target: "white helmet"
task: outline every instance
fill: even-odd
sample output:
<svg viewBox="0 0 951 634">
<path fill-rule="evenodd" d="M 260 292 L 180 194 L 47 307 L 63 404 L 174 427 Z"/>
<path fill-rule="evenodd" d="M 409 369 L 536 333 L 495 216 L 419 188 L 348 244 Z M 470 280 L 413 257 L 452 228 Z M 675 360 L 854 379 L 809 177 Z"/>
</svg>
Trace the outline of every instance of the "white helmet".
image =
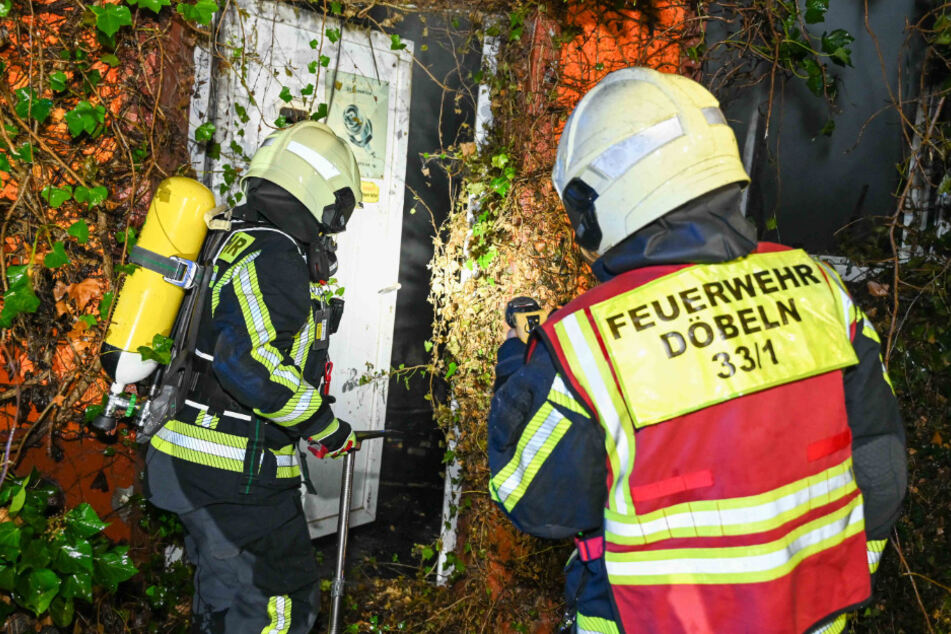
<svg viewBox="0 0 951 634">
<path fill-rule="evenodd" d="M 681 76 L 661 73 L 647 68 L 633 67 L 611 72 L 582 98 L 569 117 L 560 139 L 552 179 L 572 222 L 580 246 L 602 254 L 631 234 L 685 203 L 715 189 L 733 183 L 747 184 L 749 180 L 740 160 L 735 136 L 720 110 L 717 99 L 697 82 Z"/>
<path fill-rule="evenodd" d="M 336 233 L 344 230 L 355 206 L 361 203 L 362 198 L 359 168 L 351 148 L 325 124 L 312 121 L 302 121 L 268 136 L 254 155 L 241 181 L 246 193 L 249 179 L 260 178 L 276 184 L 294 196 L 329 233 Z"/>
</svg>

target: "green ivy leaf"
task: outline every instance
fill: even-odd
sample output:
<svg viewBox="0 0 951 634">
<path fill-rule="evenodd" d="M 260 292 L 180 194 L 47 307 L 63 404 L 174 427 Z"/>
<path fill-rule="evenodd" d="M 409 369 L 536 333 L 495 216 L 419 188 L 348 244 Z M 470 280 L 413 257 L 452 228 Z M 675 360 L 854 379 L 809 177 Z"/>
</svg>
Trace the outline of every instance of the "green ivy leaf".
<svg viewBox="0 0 951 634">
<path fill-rule="evenodd" d="M 75 540 L 75 544 L 62 536 L 53 542 L 53 548 L 54 552 L 53 563 L 56 570 L 61 573 L 93 573 L 93 550 L 91 544 L 84 539 Z"/>
<path fill-rule="evenodd" d="M 507 194 L 511 187 L 511 179 L 507 178 L 504 175 L 491 179 L 489 185 L 498 195 L 503 197 Z"/>
<path fill-rule="evenodd" d="M 225 184 L 230 187 L 234 183 L 237 178 L 238 174 L 237 170 L 230 164 L 226 164 L 222 166 L 222 174 Z"/>
<path fill-rule="evenodd" d="M 16 516 L 24 507 L 27 497 L 25 488 L 20 487 L 13 495 L 9 509 L 10 514 Z"/>
<path fill-rule="evenodd" d="M 119 583 L 128 579 L 135 575 L 138 571 L 128 554 L 128 546 L 118 546 L 96 558 L 95 562 L 96 578 L 112 591 L 116 589 Z"/>
<path fill-rule="evenodd" d="M 327 117 L 328 113 L 328 105 L 325 103 L 319 103 L 318 107 L 316 112 L 312 113 L 310 118 L 315 121 L 322 119 Z"/>
<path fill-rule="evenodd" d="M 812 59 L 807 58 L 803 60 L 803 66 L 807 73 L 808 77 L 806 81 L 808 87 L 812 93 L 818 97 L 824 96 L 824 81 L 822 73 L 822 67 Z"/>
<path fill-rule="evenodd" d="M 38 616 L 46 611 L 59 589 L 61 582 L 54 571 L 45 568 L 33 571 L 28 575 L 21 575 L 17 581 L 16 590 L 22 600 L 22 604 Z"/>
<path fill-rule="evenodd" d="M 96 17 L 96 27 L 106 35 L 111 38 L 122 26 L 128 26 L 132 24 L 131 13 L 127 6 L 112 4 L 107 4 L 99 7 L 95 6 L 89 7 Z"/>
<path fill-rule="evenodd" d="M 100 319 L 105 320 L 108 316 L 114 297 L 114 291 L 106 291 L 103 295 L 99 303 L 99 309 Z"/>
<path fill-rule="evenodd" d="M 15 589 L 16 577 L 16 568 L 12 565 L 4 565 L 0 565 L 0 589 L 10 592 Z"/>
<path fill-rule="evenodd" d="M 29 164 L 33 162 L 33 148 L 31 143 L 25 142 L 20 146 L 19 151 L 11 154 L 13 158 L 22 162 Z"/>
<path fill-rule="evenodd" d="M 147 144 L 143 144 L 137 147 L 132 150 L 132 158 L 134 163 L 139 164 L 147 157 L 149 153 Z"/>
<path fill-rule="evenodd" d="M 402 42 L 399 34 L 390 34 L 391 43 L 390 50 L 402 50 L 406 48 L 406 44 Z"/>
<path fill-rule="evenodd" d="M 152 341 L 152 347 L 141 346 L 137 349 L 143 360 L 153 360 L 163 365 L 167 365 L 170 361 L 170 354 L 173 343 L 173 340 L 160 334 L 154 334 Z"/>
<path fill-rule="evenodd" d="M 330 60 L 329 56 L 325 55 L 321 55 L 319 58 L 319 62 L 320 66 L 325 68 L 329 66 Z"/>
<path fill-rule="evenodd" d="M 148 598 L 151 605 L 156 608 L 161 608 L 165 606 L 168 594 L 168 589 L 164 586 L 151 585 L 146 589 L 145 593 Z"/>
<path fill-rule="evenodd" d="M 75 238 L 78 244 L 83 245 L 88 241 L 89 235 L 89 227 L 85 220 L 80 219 L 70 225 L 70 226 L 67 230 L 67 234 Z"/>
<path fill-rule="evenodd" d="M 96 68 L 83 73 L 83 90 L 87 95 L 93 92 L 97 86 L 102 82 L 102 74 Z"/>
<path fill-rule="evenodd" d="M 309 73 L 316 73 L 317 71 L 318 62 L 315 60 L 310 62 L 309 62 L 307 67 Z"/>
<path fill-rule="evenodd" d="M 39 99 L 31 88 L 21 88 L 15 91 L 18 100 L 14 108 L 18 116 L 24 119 L 31 118 L 35 119 L 37 122 L 42 123 L 48 118 L 52 108 L 53 103 L 51 99 Z"/>
<path fill-rule="evenodd" d="M 92 576 L 87 573 L 78 573 L 65 576 L 60 594 L 65 599 L 80 598 L 91 604 L 93 599 L 92 592 Z"/>
<path fill-rule="evenodd" d="M 937 193 L 939 196 L 944 195 L 951 193 L 951 174 L 946 173 L 942 178 L 937 189 Z"/>
<path fill-rule="evenodd" d="M 318 39 L 314 39 L 310 40 L 309 45 L 312 50 L 316 50 L 319 47 L 320 43 Z"/>
<path fill-rule="evenodd" d="M 151 10 L 154 14 L 158 14 L 161 11 L 162 7 L 170 6 L 170 0 L 126 0 L 128 4 L 135 6 L 137 4 L 139 8 Z"/>
<path fill-rule="evenodd" d="M 509 156 L 505 153 L 500 153 L 492 156 L 491 161 L 492 166 L 501 169 L 507 165 L 509 161 Z"/>
<path fill-rule="evenodd" d="M 195 128 L 194 137 L 197 142 L 206 142 L 212 139 L 216 129 L 214 123 L 210 122 L 206 122 Z"/>
<path fill-rule="evenodd" d="M 197 0 L 197 2 L 193 5 L 182 2 L 177 5 L 176 10 L 187 20 L 196 22 L 202 25 L 209 25 L 215 12 L 219 11 L 219 7 L 214 0 Z"/>
<path fill-rule="evenodd" d="M 126 230 L 118 232 L 115 235 L 116 241 L 120 244 L 128 242 L 127 248 L 130 249 L 137 243 L 137 235 L 135 229 L 129 226 Z"/>
<path fill-rule="evenodd" d="M 290 90 L 287 86 L 283 86 L 281 91 L 279 95 L 279 98 L 286 103 L 289 103 L 293 98 L 291 94 Z"/>
<path fill-rule="evenodd" d="M 35 538 L 27 542 L 21 553 L 17 568 L 21 572 L 29 568 L 38 569 L 46 568 L 49 564 L 51 560 L 50 546 L 43 538 Z"/>
<path fill-rule="evenodd" d="M 444 376 L 445 379 L 449 379 L 451 377 L 457 372 L 458 366 L 456 363 L 451 361 L 449 362 L 447 371 Z"/>
<path fill-rule="evenodd" d="M 286 127 L 288 123 L 285 115 L 279 115 L 274 121 L 275 127 L 280 128 Z"/>
<path fill-rule="evenodd" d="M 14 110 L 19 117 L 24 119 L 28 117 L 30 108 L 30 103 L 34 94 L 33 89 L 21 88 L 15 91 L 15 95 L 17 99 Z"/>
<path fill-rule="evenodd" d="M 110 53 L 106 53 L 101 56 L 101 62 L 105 63 L 111 67 L 116 67 L 120 65 L 120 61 L 118 57 L 114 54 Z"/>
<path fill-rule="evenodd" d="M 95 326 L 98 320 L 94 315 L 86 314 L 79 317 L 79 321 L 81 321 L 87 325 L 87 327 L 91 328 Z M 94 407 L 99 407 L 97 406 L 91 406 Z"/>
<path fill-rule="evenodd" d="M 15 562 L 20 552 L 21 529 L 13 521 L 6 521 L 0 525 L 0 559 L 11 563 Z M 13 588 L 5 588 L 10 590 Z"/>
<path fill-rule="evenodd" d="M 932 41 L 935 45 L 944 46 L 951 44 L 951 15 L 947 14 L 941 14 L 935 21 L 933 28 L 935 34 Z"/>
<path fill-rule="evenodd" d="M 4 18 L 8 16 L 10 11 L 12 8 L 12 0 L 0 0 L 0 18 Z"/>
<path fill-rule="evenodd" d="M 335 43 L 339 41 L 341 37 L 341 33 L 340 29 L 333 28 L 335 29 L 326 29 L 326 35 L 331 43 Z"/>
<path fill-rule="evenodd" d="M 15 491 L 12 496 L 11 505 L 10 503 L 9 511 L 11 515 L 17 515 L 24 506 L 26 499 L 26 483 L 22 483 Z"/>
<path fill-rule="evenodd" d="M 242 123 L 248 123 L 249 117 L 245 108 L 239 104 L 236 103 L 234 106 L 235 111 L 239 118 Z"/>
<path fill-rule="evenodd" d="M 87 101 L 84 100 L 79 102 L 75 108 L 65 114 L 65 119 L 70 133 L 74 138 L 85 132 L 92 137 L 96 137 L 100 132 L 105 120 L 105 107 L 99 104 L 94 107 Z"/>
<path fill-rule="evenodd" d="M 63 187 L 58 187 L 46 186 L 40 193 L 41 199 L 46 201 L 53 209 L 58 208 L 73 196 L 73 191 L 71 186 L 67 185 Z"/>
<path fill-rule="evenodd" d="M 488 251 L 477 258 L 477 262 L 480 268 L 486 268 L 494 260 L 498 253 L 496 247 L 491 247 Z"/>
<path fill-rule="evenodd" d="M 827 10 L 828 12 L 829 0 L 806 0 L 806 4 L 805 21 L 809 24 L 819 23 L 824 21 Z"/>
<path fill-rule="evenodd" d="M 331 12 L 335 15 L 342 15 L 342 6 L 341 2 L 333 1 L 335 2 L 331 2 Z"/>
<path fill-rule="evenodd" d="M 27 265 L 9 266 L 7 270 L 8 289 L 4 296 L 3 308 L 0 312 L 0 328 L 9 328 L 16 316 L 22 313 L 34 313 L 38 308 L 41 302 L 34 292 Z"/>
<path fill-rule="evenodd" d="M 76 186 L 73 197 L 76 202 L 85 203 L 87 207 L 98 206 L 108 198 L 108 191 L 106 187 L 100 186 L 89 188 L 82 186 Z"/>
<path fill-rule="evenodd" d="M 49 607 L 49 612 L 55 625 L 62 628 L 69 626 L 72 622 L 75 614 L 73 599 L 66 599 L 60 595 L 54 598 Z"/>
<path fill-rule="evenodd" d="M 315 88 L 313 84 L 307 84 L 301 91 L 301 96 L 308 96 L 314 93 Z"/>
<path fill-rule="evenodd" d="M 62 241 L 55 241 L 52 250 L 44 256 L 44 265 L 48 268 L 57 268 L 69 263 L 70 261 L 65 251 L 64 244 Z"/>
<path fill-rule="evenodd" d="M 84 422 L 88 424 L 92 422 L 95 418 L 101 414 L 105 409 L 103 405 L 90 405 L 84 409 Z M 80 319 L 87 317 L 93 317 L 93 324 L 95 324 L 95 317 L 88 315 L 83 315 Z"/>
<path fill-rule="evenodd" d="M 6 154 L 0 152 L 0 171 L 10 173 L 11 169 L 12 169 Z"/>
<path fill-rule="evenodd" d="M 109 524 L 102 521 L 91 506 L 87 503 L 81 503 L 66 513 L 65 518 L 68 534 L 81 538 L 88 538 L 102 531 Z"/>
<path fill-rule="evenodd" d="M 830 118 L 823 126 L 820 130 L 819 134 L 826 136 L 831 136 L 834 130 L 836 125 L 834 120 Z"/>
<path fill-rule="evenodd" d="M 66 89 L 67 82 L 68 78 L 64 71 L 56 71 L 51 73 L 49 77 L 50 85 L 51 89 L 56 92 L 60 92 Z"/>
<path fill-rule="evenodd" d="M 47 610 L 51 602 L 58 592 L 62 581 L 52 570 L 46 569 L 33 570 L 29 575 L 21 575 L 17 583 L 17 591 L 22 597 L 24 606 L 33 611 L 38 616 Z"/>
<path fill-rule="evenodd" d="M 821 47 L 823 52 L 828 54 L 834 63 L 841 66 L 852 66 L 851 57 L 851 45 L 854 40 L 854 36 L 842 29 L 837 29 L 829 33 L 823 33 L 821 40 Z"/>
</svg>

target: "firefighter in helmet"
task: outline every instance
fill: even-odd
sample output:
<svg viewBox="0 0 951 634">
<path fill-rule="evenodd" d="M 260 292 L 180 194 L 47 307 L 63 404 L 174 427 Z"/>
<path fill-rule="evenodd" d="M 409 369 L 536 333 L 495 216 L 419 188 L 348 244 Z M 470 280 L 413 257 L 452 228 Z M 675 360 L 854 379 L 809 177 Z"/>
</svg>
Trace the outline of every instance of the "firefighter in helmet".
<svg viewBox="0 0 951 634">
<path fill-rule="evenodd" d="M 324 385 L 329 336 L 339 322 L 343 303 L 327 301 L 321 287 L 336 271 L 333 235 L 344 230 L 361 196 L 359 169 L 349 146 L 324 124 L 306 120 L 268 136 L 252 159 L 242 181 L 246 202 L 232 211 L 232 227 L 213 256 L 214 274 L 202 313 L 195 349 L 195 380 L 182 410 L 153 436 L 147 457 L 147 497 L 158 506 L 178 514 L 186 530 L 186 552 L 196 567 L 192 630 L 203 632 L 309 632 L 317 616 L 319 591 L 316 564 L 300 499 L 301 468 L 307 464 L 298 457 L 298 440 L 308 440 L 317 455 L 336 457 L 354 448 L 356 441 L 349 424 L 334 417 Z"/>
<path fill-rule="evenodd" d="M 579 101 L 562 132 L 552 178 L 599 284 L 551 315 L 526 344 L 511 337 L 499 348 L 498 381 L 489 419 L 490 493 L 519 529 L 544 538 L 574 537 L 577 547 L 566 568 L 567 631 L 607 633 L 645 631 L 665 634 L 763 632 L 782 634 L 843 631 L 847 613 L 869 599 L 874 574 L 906 489 L 905 438 L 896 400 L 881 361 L 879 337 L 831 267 L 800 250 L 760 241 L 740 210 L 741 189 L 748 183 L 733 134 L 714 97 L 696 81 L 643 68 L 629 68 L 610 73 Z"/>
</svg>

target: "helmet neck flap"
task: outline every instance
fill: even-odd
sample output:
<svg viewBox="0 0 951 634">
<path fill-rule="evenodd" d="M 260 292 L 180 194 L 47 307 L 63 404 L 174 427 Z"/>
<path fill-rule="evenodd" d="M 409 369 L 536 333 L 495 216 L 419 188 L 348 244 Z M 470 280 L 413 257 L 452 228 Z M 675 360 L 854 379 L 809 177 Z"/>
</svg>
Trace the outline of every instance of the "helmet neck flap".
<svg viewBox="0 0 951 634">
<path fill-rule="evenodd" d="M 729 261 L 746 255 L 753 251 L 757 244 L 755 227 L 742 214 L 740 206 L 741 188 L 739 183 L 725 186 L 691 201 L 640 229 L 607 251 L 592 266 L 592 271 L 599 280 L 603 282 L 627 271 L 642 267 L 672 264 L 703 264 Z"/>
</svg>

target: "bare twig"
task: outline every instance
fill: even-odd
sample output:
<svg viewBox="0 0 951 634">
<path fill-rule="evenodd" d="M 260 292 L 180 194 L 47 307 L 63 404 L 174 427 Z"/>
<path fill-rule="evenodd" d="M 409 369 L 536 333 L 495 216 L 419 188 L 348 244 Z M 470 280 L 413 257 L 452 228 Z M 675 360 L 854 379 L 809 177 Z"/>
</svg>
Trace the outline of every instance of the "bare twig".
<svg viewBox="0 0 951 634">
<path fill-rule="evenodd" d="M 913 574 L 903 553 L 900 540 L 898 533 L 894 531 L 890 540 L 898 555 L 902 564 L 908 574 L 907 575 L 912 584 L 913 590 L 929 633 L 934 634 L 934 630 L 931 623 L 930 618 L 921 598 L 917 585 L 914 579 L 915 575 Z"/>
</svg>

